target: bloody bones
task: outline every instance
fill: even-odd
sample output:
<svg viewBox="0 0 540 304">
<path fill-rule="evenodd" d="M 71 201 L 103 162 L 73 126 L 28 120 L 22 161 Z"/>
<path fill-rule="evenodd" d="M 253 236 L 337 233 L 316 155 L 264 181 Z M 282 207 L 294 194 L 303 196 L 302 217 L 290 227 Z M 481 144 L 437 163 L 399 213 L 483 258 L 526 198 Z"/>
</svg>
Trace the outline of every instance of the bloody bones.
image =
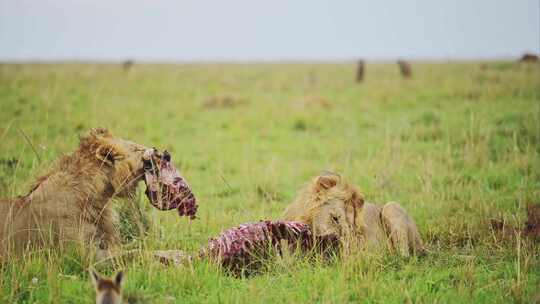
<svg viewBox="0 0 540 304">
<path fill-rule="evenodd" d="M 258 267 L 261 261 L 269 254 L 273 252 L 281 255 L 284 250 L 289 251 L 293 251 L 298 250 L 305 253 L 314 250 L 319 253 L 327 254 L 331 254 L 335 252 L 339 246 L 339 241 L 337 237 L 333 235 L 329 235 L 324 237 L 314 237 L 308 225 L 299 222 L 289 221 L 269 221 L 267 220 L 254 223 L 249 223 L 243 224 L 225 231 L 216 238 L 210 239 L 206 247 L 200 250 L 200 258 L 207 257 L 218 262 L 224 267 L 237 274 L 244 269 L 251 270 Z M 286 246 L 289 248 L 282 248 Z"/>
</svg>

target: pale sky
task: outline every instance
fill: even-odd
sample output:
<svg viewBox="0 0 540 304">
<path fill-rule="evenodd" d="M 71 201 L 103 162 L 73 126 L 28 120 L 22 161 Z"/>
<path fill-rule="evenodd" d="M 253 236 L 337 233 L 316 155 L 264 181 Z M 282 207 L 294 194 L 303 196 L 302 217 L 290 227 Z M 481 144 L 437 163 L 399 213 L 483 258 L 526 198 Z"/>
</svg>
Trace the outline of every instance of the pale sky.
<svg viewBox="0 0 540 304">
<path fill-rule="evenodd" d="M 119 60 L 130 59 L 152 61 L 348 60 L 360 57 L 370 59 L 473 59 L 512 58 L 527 52 L 540 52 L 540 0 L 453 0 L 375 1 L 345 0 L 341 1 L 297 0 L 214 0 L 175 1 L 143 0 L 0 0 L 0 61 L 55 60 Z"/>
</svg>

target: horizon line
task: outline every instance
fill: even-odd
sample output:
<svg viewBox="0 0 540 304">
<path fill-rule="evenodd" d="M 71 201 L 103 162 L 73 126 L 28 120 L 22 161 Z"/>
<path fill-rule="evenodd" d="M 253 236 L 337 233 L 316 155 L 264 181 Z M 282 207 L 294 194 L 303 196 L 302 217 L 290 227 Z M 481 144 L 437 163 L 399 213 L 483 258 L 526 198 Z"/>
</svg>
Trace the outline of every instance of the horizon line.
<svg viewBox="0 0 540 304">
<path fill-rule="evenodd" d="M 515 61 L 520 59 L 523 55 L 528 54 L 539 55 L 534 52 L 524 52 L 519 55 L 483 56 L 473 57 L 475 56 L 435 56 L 431 57 L 413 56 L 389 57 L 374 57 L 366 56 L 336 58 L 297 58 L 293 57 L 275 58 L 261 58 L 231 59 L 225 58 L 203 59 L 177 59 L 139 58 L 127 56 L 120 58 L 23 58 L 0 58 L 0 64 L 115 64 L 130 61 L 143 64 L 267 64 L 333 63 L 346 63 L 357 62 L 361 60 L 369 62 L 381 63 L 394 62 L 398 60 L 405 60 L 413 62 L 439 63 L 450 62 L 479 62 L 502 61 Z"/>
</svg>

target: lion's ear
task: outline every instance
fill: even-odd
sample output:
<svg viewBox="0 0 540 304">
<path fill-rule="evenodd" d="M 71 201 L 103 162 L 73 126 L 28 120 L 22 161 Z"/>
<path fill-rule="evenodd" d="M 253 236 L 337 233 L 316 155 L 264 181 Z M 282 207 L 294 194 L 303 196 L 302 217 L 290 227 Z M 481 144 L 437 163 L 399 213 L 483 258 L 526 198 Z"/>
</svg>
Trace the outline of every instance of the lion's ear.
<svg viewBox="0 0 540 304">
<path fill-rule="evenodd" d="M 103 143 L 97 147 L 95 154 L 96 158 L 103 163 L 111 166 L 114 165 L 115 161 L 117 161 L 125 158 L 125 154 L 123 153 L 121 149 L 113 144 L 104 142 L 105 143 Z"/>
<path fill-rule="evenodd" d="M 99 146 L 106 140 L 112 138 L 112 134 L 108 130 L 104 128 L 93 128 L 87 132 L 83 135 L 79 137 L 80 144 L 79 145 L 82 150 L 88 151 L 95 150 Z"/>
<path fill-rule="evenodd" d="M 79 138 L 81 142 L 85 141 L 89 141 L 96 140 L 100 138 L 112 138 L 112 135 L 107 129 L 99 127 L 97 128 L 93 128 L 88 131 L 83 135 Z"/>
<path fill-rule="evenodd" d="M 319 176 L 316 181 L 317 186 L 325 190 L 329 189 L 337 185 L 337 181 L 335 176 L 327 175 L 322 175 L 324 176 Z"/>
<path fill-rule="evenodd" d="M 112 137 L 112 135 L 108 129 L 100 127 L 96 127 L 98 128 L 94 128 L 89 131 L 89 134 L 92 136 L 110 137 Z"/>
</svg>

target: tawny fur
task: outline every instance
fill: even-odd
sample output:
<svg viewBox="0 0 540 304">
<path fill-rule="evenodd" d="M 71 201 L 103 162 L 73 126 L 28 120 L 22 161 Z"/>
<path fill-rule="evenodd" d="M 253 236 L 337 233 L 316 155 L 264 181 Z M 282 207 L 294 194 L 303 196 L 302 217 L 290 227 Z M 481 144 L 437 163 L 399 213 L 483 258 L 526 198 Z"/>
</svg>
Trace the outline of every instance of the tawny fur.
<svg viewBox="0 0 540 304">
<path fill-rule="evenodd" d="M 111 199 L 116 196 L 127 197 L 134 195 L 137 183 L 143 179 L 143 168 L 142 155 L 147 148 L 138 144 L 115 137 L 105 129 L 93 129 L 80 139 L 79 148 L 71 154 L 61 157 L 48 173 L 38 178 L 28 194 L 24 196 L 0 201 L 0 216 L 3 220 L 0 226 L 0 261 L 11 251 L 19 251 L 25 248 L 39 246 L 66 241 L 78 241 L 94 245 L 100 249 L 109 249 L 119 244 L 116 220 L 110 205 Z"/>
<path fill-rule="evenodd" d="M 89 270 L 90 276 L 93 284 L 95 288 L 96 296 L 96 304 L 118 304 L 123 303 L 122 296 L 122 284 L 124 280 L 124 275 L 122 271 L 120 271 L 115 275 L 113 279 L 106 278 L 101 275 L 94 270 Z"/>
<path fill-rule="evenodd" d="M 312 227 L 314 235 L 323 236 L 331 234 L 346 235 L 351 235 L 355 230 L 357 218 L 357 214 L 364 203 L 363 195 L 357 188 L 333 174 L 326 174 L 317 177 L 300 191 L 295 200 L 285 209 L 283 220 L 298 221 L 307 224 Z"/>
<path fill-rule="evenodd" d="M 423 253 L 424 249 L 420 235 L 414 221 L 398 203 L 393 202 L 381 205 L 364 202 L 364 194 L 338 174 L 328 172 L 314 178 L 312 182 L 302 189 L 295 200 L 286 208 L 283 218 L 286 220 L 299 221 L 310 225 L 315 235 L 320 236 L 331 234 L 337 234 L 347 245 L 354 241 L 363 248 L 376 251 L 381 250 L 387 247 L 404 256 Z"/>
</svg>

